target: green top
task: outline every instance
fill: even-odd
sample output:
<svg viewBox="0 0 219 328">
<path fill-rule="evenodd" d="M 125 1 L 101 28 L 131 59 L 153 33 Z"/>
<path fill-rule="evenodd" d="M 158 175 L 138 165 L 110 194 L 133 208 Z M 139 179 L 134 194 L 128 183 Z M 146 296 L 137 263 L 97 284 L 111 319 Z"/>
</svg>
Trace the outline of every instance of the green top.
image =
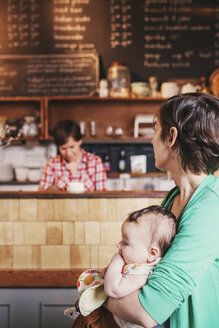
<svg viewBox="0 0 219 328">
<path fill-rule="evenodd" d="M 159 264 L 155 267 L 154 271 L 149 278 L 148 283 L 139 291 L 139 298 L 142 305 L 152 318 L 160 324 L 164 322 L 170 317 L 170 328 L 219 328 L 219 179 L 211 175 L 208 175 L 194 193 L 179 219 L 177 233 L 170 248 Z M 180 190 L 176 188 L 165 204 L 167 207 L 171 204 L 173 199 Z"/>
</svg>

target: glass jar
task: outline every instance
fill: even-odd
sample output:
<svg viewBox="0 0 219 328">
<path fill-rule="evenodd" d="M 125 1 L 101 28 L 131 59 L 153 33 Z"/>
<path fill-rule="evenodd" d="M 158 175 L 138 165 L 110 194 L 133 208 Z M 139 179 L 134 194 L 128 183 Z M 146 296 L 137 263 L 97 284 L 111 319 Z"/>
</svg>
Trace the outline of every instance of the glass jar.
<svg viewBox="0 0 219 328">
<path fill-rule="evenodd" d="M 24 122 L 22 128 L 22 135 L 26 137 L 34 137 L 38 135 L 38 128 L 36 120 L 37 119 L 33 116 L 25 116 L 24 118 Z"/>
<path fill-rule="evenodd" d="M 107 73 L 107 77 L 109 90 L 109 96 L 114 97 L 129 97 L 130 93 L 130 73 L 128 67 L 125 65 L 117 62 L 113 62 L 111 66 L 109 68 Z"/>
</svg>

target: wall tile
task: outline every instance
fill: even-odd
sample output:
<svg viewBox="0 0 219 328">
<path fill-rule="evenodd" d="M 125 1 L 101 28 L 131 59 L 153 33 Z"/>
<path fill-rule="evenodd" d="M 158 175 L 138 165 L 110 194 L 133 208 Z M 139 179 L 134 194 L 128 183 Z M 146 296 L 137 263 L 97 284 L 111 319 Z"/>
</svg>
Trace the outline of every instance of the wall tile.
<svg viewBox="0 0 219 328">
<path fill-rule="evenodd" d="M 85 244 L 88 245 L 96 245 L 100 243 L 100 222 L 86 222 L 85 225 Z"/>
<path fill-rule="evenodd" d="M 36 221 L 37 219 L 37 200 L 35 199 L 21 199 L 20 202 L 20 220 L 23 221 Z"/>
<path fill-rule="evenodd" d="M 76 245 L 80 244 L 84 244 L 85 242 L 85 222 L 75 222 L 75 226 L 74 237 L 75 243 Z"/>
<path fill-rule="evenodd" d="M 14 246 L 13 249 L 13 269 L 32 269 L 32 247 L 30 246 Z"/>
<path fill-rule="evenodd" d="M 14 234 L 13 223 L 11 222 L 0 222 L 0 245 L 11 245 L 13 244 Z"/>
<path fill-rule="evenodd" d="M 8 219 L 8 199 L 0 199 L 0 221 L 7 221 Z"/>
<path fill-rule="evenodd" d="M 73 222 L 63 222 L 63 237 L 62 235 L 63 244 L 66 245 L 73 244 L 75 241 L 75 223 Z"/>
<path fill-rule="evenodd" d="M 8 202 L 8 215 L 9 221 L 18 221 L 19 219 L 19 209 L 20 203 L 19 199 L 9 199 Z"/>
<path fill-rule="evenodd" d="M 38 220 L 41 221 L 54 221 L 54 200 L 52 199 L 39 199 L 37 200 L 38 212 Z"/>
<path fill-rule="evenodd" d="M 121 222 L 101 222 L 101 244 L 106 245 L 116 245 L 121 239 L 121 226 L 123 221 L 119 221 Z"/>
<path fill-rule="evenodd" d="M 137 209 L 137 199 L 135 198 L 126 198 L 122 199 L 118 199 L 117 202 L 117 220 L 120 221 L 122 220 L 123 221 L 127 218 L 129 214 Z"/>
<path fill-rule="evenodd" d="M 113 256 L 117 251 L 116 247 L 115 246 L 111 246 L 101 245 L 99 248 L 99 266 L 101 269 L 105 267 L 110 263 L 111 259 Z"/>
<path fill-rule="evenodd" d="M 60 245 L 56 246 L 52 245 L 54 246 L 41 246 L 41 269 L 69 269 L 70 267 L 70 246 L 64 246 Z"/>
<path fill-rule="evenodd" d="M 90 268 L 97 269 L 99 269 L 100 268 L 99 263 L 99 246 L 93 245 L 91 245 L 89 249 L 90 257 L 90 261 L 89 259 L 90 264 Z"/>
<path fill-rule="evenodd" d="M 24 244 L 24 222 L 15 222 L 13 223 L 14 231 L 14 244 L 16 245 L 20 245 Z"/>
<path fill-rule="evenodd" d="M 13 261 L 13 250 L 12 246 L 0 246 L 0 269 L 12 269 Z"/>
<path fill-rule="evenodd" d="M 108 215 L 107 206 L 107 199 L 103 199 L 102 198 L 98 199 L 89 199 L 89 209 L 88 220 L 91 221 L 100 221 L 107 220 L 107 213 Z"/>
<path fill-rule="evenodd" d="M 107 219 L 108 221 L 112 221 L 117 220 L 117 199 L 107 199 L 108 208 L 107 209 L 108 213 L 107 211 Z"/>
<path fill-rule="evenodd" d="M 77 199 L 76 203 L 76 207 L 77 211 L 76 214 L 76 220 L 79 221 L 87 221 L 88 219 L 88 203 L 89 205 L 88 199 Z"/>
<path fill-rule="evenodd" d="M 137 205 L 136 210 L 138 210 L 149 206 L 148 198 L 140 198 L 138 199 L 137 200 Z"/>
<path fill-rule="evenodd" d="M 46 241 L 46 223 L 44 222 L 24 222 L 24 244 L 27 245 L 45 245 Z"/>
<path fill-rule="evenodd" d="M 153 205 L 160 205 L 162 201 L 162 199 L 158 198 L 148 198 L 148 206 Z"/>
<path fill-rule="evenodd" d="M 62 223 L 58 222 L 50 222 L 46 223 L 46 244 L 49 245 L 61 245 L 62 243 Z"/>
<path fill-rule="evenodd" d="M 41 247 L 39 246 L 32 246 L 32 265 L 33 269 L 41 269 Z"/>
<path fill-rule="evenodd" d="M 54 219 L 57 221 L 75 221 L 76 219 L 77 208 L 76 199 L 55 199 L 54 202 L 54 208 L 55 212 L 54 215 Z"/>
<path fill-rule="evenodd" d="M 90 250 L 89 246 L 83 246 L 85 245 L 79 246 L 73 245 L 71 246 L 70 247 L 70 268 L 90 268 Z"/>
</svg>

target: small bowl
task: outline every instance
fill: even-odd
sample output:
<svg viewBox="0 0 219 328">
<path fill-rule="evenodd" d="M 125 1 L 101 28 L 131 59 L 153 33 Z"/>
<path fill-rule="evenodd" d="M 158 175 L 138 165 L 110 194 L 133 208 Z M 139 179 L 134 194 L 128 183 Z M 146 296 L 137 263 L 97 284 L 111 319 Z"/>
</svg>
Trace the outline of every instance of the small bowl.
<svg viewBox="0 0 219 328">
<path fill-rule="evenodd" d="M 42 170 L 41 168 L 30 168 L 29 170 L 28 168 L 27 177 L 30 182 L 39 182 L 40 178 L 41 178 Z"/>
<path fill-rule="evenodd" d="M 27 180 L 28 168 L 24 167 L 16 167 L 15 170 L 15 176 L 17 181 L 21 182 L 25 182 Z"/>
<path fill-rule="evenodd" d="M 148 83 L 144 82 L 134 82 L 132 83 L 131 84 L 131 95 L 134 97 L 146 97 L 150 95 L 150 87 Z"/>
</svg>

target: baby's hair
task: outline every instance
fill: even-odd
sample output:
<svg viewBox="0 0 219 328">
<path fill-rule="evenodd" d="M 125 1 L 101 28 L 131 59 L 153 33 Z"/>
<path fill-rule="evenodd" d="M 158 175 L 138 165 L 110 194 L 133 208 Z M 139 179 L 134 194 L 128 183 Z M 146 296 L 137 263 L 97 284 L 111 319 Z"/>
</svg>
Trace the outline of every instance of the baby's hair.
<svg viewBox="0 0 219 328">
<path fill-rule="evenodd" d="M 139 219 L 143 220 L 149 227 L 151 235 L 151 245 L 157 243 L 161 251 L 161 255 L 164 256 L 170 246 L 173 239 L 176 233 L 176 218 L 174 214 L 164 207 L 158 205 L 154 205 L 132 212 L 128 217 L 126 221 L 139 223 Z"/>
</svg>

